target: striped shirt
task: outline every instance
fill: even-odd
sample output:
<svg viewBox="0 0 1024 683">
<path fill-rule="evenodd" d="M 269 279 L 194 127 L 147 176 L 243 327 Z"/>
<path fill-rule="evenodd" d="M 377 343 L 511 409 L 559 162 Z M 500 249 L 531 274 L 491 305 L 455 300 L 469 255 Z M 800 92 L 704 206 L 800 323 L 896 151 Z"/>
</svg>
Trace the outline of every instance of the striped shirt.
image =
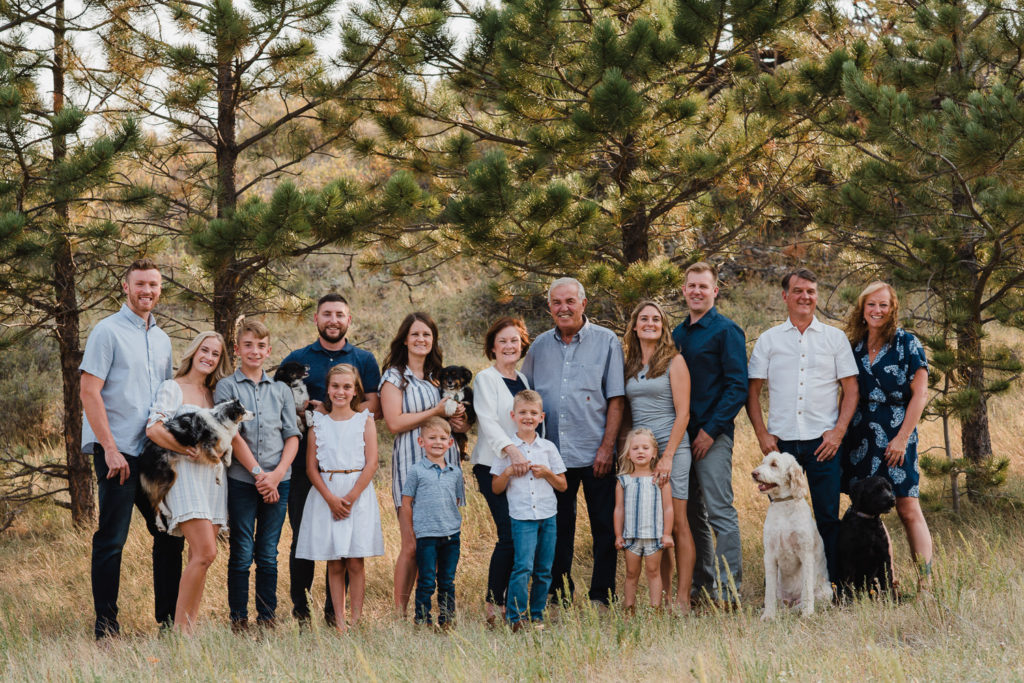
<svg viewBox="0 0 1024 683">
<path fill-rule="evenodd" d="M 403 374 L 395 367 L 388 367 L 383 375 L 380 386 L 386 383 L 390 383 L 402 390 L 402 414 L 416 413 L 428 410 L 436 406 L 441 398 L 439 388 L 427 380 L 418 378 L 412 371 L 406 368 L 404 374 L 406 385 L 402 388 Z M 404 483 L 411 467 L 425 455 L 417 440 L 420 434 L 420 427 L 394 435 L 392 462 L 392 489 L 395 508 L 401 507 L 401 499 Z M 446 455 L 446 461 L 449 465 L 460 466 L 459 449 L 454 443 Z"/>
<path fill-rule="evenodd" d="M 623 490 L 624 514 L 623 539 L 660 539 L 664 532 L 663 507 L 661 491 L 654 483 L 653 477 L 636 477 L 626 474 L 618 475 L 618 481 Z"/>
</svg>

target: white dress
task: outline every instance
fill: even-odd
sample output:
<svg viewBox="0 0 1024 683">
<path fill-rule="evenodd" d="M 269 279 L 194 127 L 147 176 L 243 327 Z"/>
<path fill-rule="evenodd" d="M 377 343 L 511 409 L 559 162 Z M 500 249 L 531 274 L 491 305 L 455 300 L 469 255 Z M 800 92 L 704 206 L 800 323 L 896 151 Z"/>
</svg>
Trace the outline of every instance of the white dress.
<svg viewBox="0 0 1024 683">
<path fill-rule="evenodd" d="M 354 504 L 350 516 L 341 520 L 335 520 L 325 499 L 315 487 L 310 491 L 305 504 L 295 552 L 296 558 L 319 561 L 384 555 L 384 547 L 378 502 L 372 480 Z M 362 470 L 365 464 L 364 443 L 365 424 L 371 413 L 365 410 L 346 420 L 337 421 L 322 413 L 313 413 L 313 428 L 316 439 L 318 465 L 321 470 Z M 320 475 L 330 491 L 340 497 L 348 493 L 361 475 L 361 471 L 333 474 L 321 471 Z"/>
<path fill-rule="evenodd" d="M 176 466 L 177 476 L 163 503 L 169 509 L 168 535 L 183 536 L 178 526 L 182 522 L 194 519 L 208 519 L 215 525 L 225 525 L 227 521 L 227 482 L 226 473 L 222 463 L 215 465 L 194 462 L 187 457 L 180 457 Z M 183 394 L 180 386 L 174 379 L 163 381 L 159 387 L 151 408 L 147 426 L 167 420 L 179 414 L 198 411 L 201 407 L 183 403 Z M 156 515 L 157 525 L 161 527 L 161 515 Z"/>
</svg>

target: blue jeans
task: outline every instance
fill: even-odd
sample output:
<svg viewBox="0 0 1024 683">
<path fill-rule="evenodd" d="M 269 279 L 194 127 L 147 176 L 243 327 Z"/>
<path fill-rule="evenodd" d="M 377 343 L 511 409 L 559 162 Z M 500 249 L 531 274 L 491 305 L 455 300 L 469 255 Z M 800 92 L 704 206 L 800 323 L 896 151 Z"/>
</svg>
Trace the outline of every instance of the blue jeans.
<svg viewBox="0 0 1024 683">
<path fill-rule="evenodd" d="M 557 529 L 557 517 L 553 516 L 542 520 L 523 520 L 511 519 L 511 526 L 515 555 L 513 568 L 509 583 L 506 611 L 508 622 L 515 624 L 528 616 L 535 621 L 542 621 L 552 576 L 551 568 L 554 559 Z M 532 574 L 533 582 L 527 599 L 527 587 Z"/>
<path fill-rule="evenodd" d="M 266 504 L 254 484 L 233 479 L 228 477 L 228 507 L 230 534 L 228 569 L 228 602 L 231 621 L 247 620 L 248 614 L 249 569 L 256 561 L 255 586 L 257 621 L 264 622 L 274 618 L 277 604 L 277 563 L 278 545 L 286 513 L 290 481 L 283 481 L 278 485 L 279 501 Z"/>
<path fill-rule="evenodd" d="M 489 564 L 486 602 L 499 606 L 506 606 L 506 594 L 514 561 L 514 549 L 506 493 L 494 494 L 492 488 L 493 477 L 488 466 L 478 464 L 473 467 L 473 473 L 477 480 L 480 491 L 487 503 L 496 527 L 497 541 L 492 552 Z"/>
<path fill-rule="evenodd" d="M 460 532 L 444 537 L 429 537 L 417 538 L 416 555 L 418 574 L 415 596 L 415 620 L 417 624 L 432 624 L 431 611 L 431 602 L 436 586 L 438 597 L 438 624 L 447 624 L 454 620 L 455 604 L 455 593 L 454 580 L 460 553 Z"/>
<path fill-rule="evenodd" d="M 807 477 L 816 525 L 823 541 L 829 578 L 835 581 L 837 564 L 838 541 L 840 525 L 839 517 L 842 449 L 837 452 L 834 457 L 826 461 L 818 462 L 814 452 L 822 442 L 821 437 L 813 440 L 799 441 L 778 441 L 779 452 L 787 452 L 794 456 L 804 469 Z"/>
<path fill-rule="evenodd" d="M 92 443 L 94 463 L 98 484 L 99 519 L 92 541 L 91 580 L 96 618 L 94 629 L 96 638 L 119 633 L 117 606 L 123 548 L 128 536 L 134 506 L 138 508 L 153 539 L 152 555 L 156 621 L 161 624 L 168 624 L 173 621 L 182 569 L 183 538 L 171 536 L 157 529 L 153 509 L 139 482 L 138 457 L 122 453 L 129 465 L 130 476 L 122 485 L 117 478 L 108 479 L 103 447 Z"/>
</svg>

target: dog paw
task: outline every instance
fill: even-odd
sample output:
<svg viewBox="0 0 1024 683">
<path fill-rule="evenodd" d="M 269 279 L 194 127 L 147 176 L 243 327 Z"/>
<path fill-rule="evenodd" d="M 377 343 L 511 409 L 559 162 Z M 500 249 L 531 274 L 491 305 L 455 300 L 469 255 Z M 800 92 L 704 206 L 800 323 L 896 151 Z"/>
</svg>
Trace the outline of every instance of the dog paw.
<svg viewBox="0 0 1024 683">
<path fill-rule="evenodd" d="M 458 402 L 451 399 L 447 399 L 445 406 L 445 413 L 446 417 L 452 417 L 457 410 L 459 406 Z"/>
<path fill-rule="evenodd" d="M 762 621 L 770 621 L 776 619 L 776 610 L 774 609 L 765 608 L 762 613 L 761 618 Z"/>
</svg>

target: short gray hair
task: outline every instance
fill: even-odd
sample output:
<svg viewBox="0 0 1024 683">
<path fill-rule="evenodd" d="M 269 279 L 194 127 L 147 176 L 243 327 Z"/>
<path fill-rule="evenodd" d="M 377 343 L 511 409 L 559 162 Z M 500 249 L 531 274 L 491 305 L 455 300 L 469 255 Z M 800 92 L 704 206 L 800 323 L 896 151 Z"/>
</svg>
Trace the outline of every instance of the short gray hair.
<svg viewBox="0 0 1024 683">
<path fill-rule="evenodd" d="M 569 277 L 555 279 L 550 285 L 547 298 L 548 302 L 550 302 L 553 291 L 557 288 L 566 285 L 575 285 L 578 291 L 578 296 L 580 300 L 585 300 L 586 298 L 584 287 L 577 279 Z"/>
</svg>

